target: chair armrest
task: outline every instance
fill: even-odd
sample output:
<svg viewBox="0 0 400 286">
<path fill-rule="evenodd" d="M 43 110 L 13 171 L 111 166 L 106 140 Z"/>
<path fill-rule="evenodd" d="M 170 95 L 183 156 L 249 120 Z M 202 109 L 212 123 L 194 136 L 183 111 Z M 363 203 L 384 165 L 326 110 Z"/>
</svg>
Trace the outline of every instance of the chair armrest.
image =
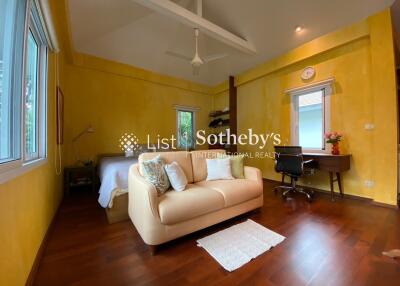
<svg viewBox="0 0 400 286">
<path fill-rule="evenodd" d="M 311 159 L 309 160 L 303 161 L 303 164 L 308 164 L 314 161 L 315 160 Z"/>
<path fill-rule="evenodd" d="M 130 200 L 132 199 L 134 206 L 132 207 L 137 208 L 140 206 L 140 208 L 145 208 L 152 213 L 152 214 L 156 219 L 160 220 L 158 212 L 158 194 L 156 189 L 151 183 L 147 182 L 143 176 L 139 172 L 139 164 L 135 164 L 130 167 L 128 180 L 129 186 L 129 196 Z"/>
<path fill-rule="evenodd" d="M 255 180 L 256 181 L 260 181 L 262 184 L 262 175 L 261 171 L 257 168 L 248 166 L 245 166 L 244 169 L 244 173 L 245 179 Z"/>
</svg>

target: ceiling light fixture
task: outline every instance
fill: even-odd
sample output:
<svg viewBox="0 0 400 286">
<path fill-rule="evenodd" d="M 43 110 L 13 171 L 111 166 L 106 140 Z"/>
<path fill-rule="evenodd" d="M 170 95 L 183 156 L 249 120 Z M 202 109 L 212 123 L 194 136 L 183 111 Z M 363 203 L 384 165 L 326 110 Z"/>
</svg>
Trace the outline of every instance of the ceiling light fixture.
<svg viewBox="0 0 400 286">
<path fill-rule="evenodd" d="M 304 29 L 300 26 L 296 26 L 295 30 L 298 34 L 299 33 Z"/>
</svg>

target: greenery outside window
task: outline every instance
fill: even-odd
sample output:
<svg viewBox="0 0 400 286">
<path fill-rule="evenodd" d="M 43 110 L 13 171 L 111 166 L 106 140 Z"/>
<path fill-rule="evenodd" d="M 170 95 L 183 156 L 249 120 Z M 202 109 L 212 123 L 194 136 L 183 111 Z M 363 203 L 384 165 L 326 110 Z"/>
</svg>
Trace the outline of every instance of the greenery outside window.
<svg viewBox="0 0 400 286">
<path fill-rule="evenodd" d="M 189 107 L 184 107 L 180 106 L 176 108 L 177 116 L 177 144 L 178 148 L 187 150 L 191 150 L 195 148 L 195 112 L 197 109 Z"/>
</svg>

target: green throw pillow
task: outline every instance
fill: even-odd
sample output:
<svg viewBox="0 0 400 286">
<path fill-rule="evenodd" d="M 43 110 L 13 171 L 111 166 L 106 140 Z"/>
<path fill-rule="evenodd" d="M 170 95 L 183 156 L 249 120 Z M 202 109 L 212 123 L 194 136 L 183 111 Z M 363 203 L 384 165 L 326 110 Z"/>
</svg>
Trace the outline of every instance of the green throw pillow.
<svg viewBox="0 0 400 286">
<path fill-rule="evenodd" d="M 142 162 L 142 167 L 144 178 L 156 188 L 159 195 L 163 194 L 164 193 L 169 189 L 170 185 L 170 183 L 167 175 L 164 168 L 164 163 L 159 154 L 158 156 L 150 160 Z"/>
<path fill-rule="evenodd" d="M 243 179 L 245 178 L 244 173 L 244 156 L 242 155 L 231 155 L 221 154 L 217 157 L 220 158 L 228 158 L 230 159 L 231 171 L 233 177 L 237 179 Z"/>
</svg>

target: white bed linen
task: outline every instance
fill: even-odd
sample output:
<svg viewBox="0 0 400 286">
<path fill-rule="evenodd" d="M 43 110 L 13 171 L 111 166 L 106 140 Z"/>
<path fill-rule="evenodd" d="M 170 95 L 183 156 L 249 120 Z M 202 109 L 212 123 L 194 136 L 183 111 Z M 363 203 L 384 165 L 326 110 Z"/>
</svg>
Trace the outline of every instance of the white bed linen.
<svg viewBox="0 0 400 286">
<path fill-rule="evenodd" d="M 101 184 L 99 192 L 99 197 L 98 201 L 101 206 L 105 208 L 112 206 L 112 200 L 114 197 L 124 193 L 124 190 L 128 190 L 128 177 L 129 167 L 137 162 L 137 158 L 115 157 L 106 157 L 101 160 L 100 164 L 99 173 Z M 118 194 L 114 192 L 118 189 Z"/>
</svg>

